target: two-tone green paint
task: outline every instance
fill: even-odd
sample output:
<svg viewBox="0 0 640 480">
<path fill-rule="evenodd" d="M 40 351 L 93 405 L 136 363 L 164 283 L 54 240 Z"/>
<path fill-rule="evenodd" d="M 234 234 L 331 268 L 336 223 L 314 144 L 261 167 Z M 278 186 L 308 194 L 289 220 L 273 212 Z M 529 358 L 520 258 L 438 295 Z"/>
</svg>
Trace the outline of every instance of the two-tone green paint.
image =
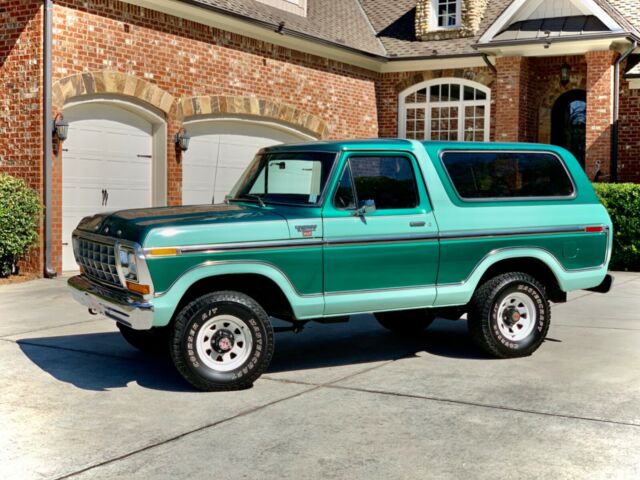
<svg viewBox="0 0 640 480">
<path fill-rule="evenodd" d="M 274 281 L 288 298 L 297 319 L 365 312 L 467 304 L 485 271 L 499 261 L 517 258 L 536 258 L 547 265 L 564 291 L 597 286 L 605 276 L 611 240 L 611 233 L 586 233 L 580 229 L 587 225 L 602 225 L 610 232 L 611 222 L 575 158 L 563 149 L 545 145 L 452 143 L 398 140 L 369 140 L 342 142 L 317 142 L 310 144 L 271 147 L 269 151 L 312 151 L 335 152 L 338 159 L 323 195 L 321 205 L 302 207 L 240 203 L 224 206 L 175 207 L 120 212 L 96 218 L 81 227 L 94 233 L 117 235 L 138 243 L 146 250 L 162 247 L 185 248 L 176 256 L 148 256 L 147 261 L 154 288 L 155 325 L 167 325 L 184 293 L 197 281 L 211 276 L 248 273 L 262 275 Z M 458 197 L 439 159 L 442 150 L 550 150 L 562 158 L 577 188 L 573 199 L 466 201 Z M 417 174 L 419 203 L 415 208 L 403 210 L 380 210 L 362 217 L 336 207 L 332 200 L 343 167 L 350 155 L 401 155 L 410 158 Z M 313 240 L 313 245 L 260 246 L 260 242 L 285 241 Z M 535 227 L 563 232 L 531 234 L 526 231 Z M 207 245 L 239 245 L 236 249 L 206 249 Z M 313 226 L 308 238 L 302 231 Z"/>
</svg>

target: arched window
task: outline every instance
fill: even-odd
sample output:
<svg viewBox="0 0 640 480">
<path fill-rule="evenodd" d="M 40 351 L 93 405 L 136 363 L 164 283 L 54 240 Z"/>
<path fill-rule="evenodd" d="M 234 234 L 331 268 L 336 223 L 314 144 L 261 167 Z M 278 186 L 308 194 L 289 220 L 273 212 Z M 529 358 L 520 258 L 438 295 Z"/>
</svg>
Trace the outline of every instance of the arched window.
<svg viewBox="0 0 640 480">
<path fill-rule="evenodd" d="M 399 96 L 399 136 L 406 138 L 420 140 L 483 141 L 489 141 L 490 105 L 490 89 L 482 84 L 462 79 L 452 78 L 425 81 L 401 92 Z"/>
</svg>

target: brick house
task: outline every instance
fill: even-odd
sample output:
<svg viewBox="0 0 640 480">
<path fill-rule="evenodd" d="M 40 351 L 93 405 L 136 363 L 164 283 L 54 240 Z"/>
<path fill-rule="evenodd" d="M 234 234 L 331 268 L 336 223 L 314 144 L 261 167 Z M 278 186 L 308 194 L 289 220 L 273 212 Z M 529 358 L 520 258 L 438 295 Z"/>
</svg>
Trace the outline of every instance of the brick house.
<svg viewBox="0 0 640 480">
<path fill-rule="evenodd" d="M 273 143 L 344 137 L 403 137 L 421 139 L 551 142 L 572 149 L 592 179 L 640 182 L 640 160 L 635 153 L 640 144 L 640 55 L 635 54 L 640 25 L 640 6 L 632 0 L 46 0 L 3 0 L 0 4 L 0 80 L 0 170 L 22 177 L 42 193 L 46 209 L 41 230 L 42 243 L 23 264 L 25 269 L 53 273 L 75 268 L 69 234 L 82 216 L 99 211 L 131 207 L 221 201 L 257 149 Z M 68 139 L 61 141 L 53 131 L 54 118 L 69 123 Z M 189 149 L 183 152 L 176 144 L 176 133 L 190 135 Z"/>
</svg>

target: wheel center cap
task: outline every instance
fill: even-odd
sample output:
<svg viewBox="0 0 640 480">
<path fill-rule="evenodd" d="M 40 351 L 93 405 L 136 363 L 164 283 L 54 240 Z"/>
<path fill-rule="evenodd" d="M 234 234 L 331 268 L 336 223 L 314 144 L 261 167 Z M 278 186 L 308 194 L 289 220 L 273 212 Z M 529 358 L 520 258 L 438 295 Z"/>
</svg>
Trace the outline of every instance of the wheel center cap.
<svg viewBox="0 0 640 480">
<path fill-rule="evenodd" d="M 211 340 L 212 349 L 219 353 L 225 353 L 229 351 L 234 347 L 235 341 L 235 337 L 230 331 L 226 330 L 221 330 L 217 331 Z"/>
<path fill-rule="evenodd" d="M 514 308 L 510 308 L 503 314 L 503 318 L 504 322 L 509 326 L 512 326 L 519 322 L 521 318 L 521 314 L 515 309 Z"/>
</svg>

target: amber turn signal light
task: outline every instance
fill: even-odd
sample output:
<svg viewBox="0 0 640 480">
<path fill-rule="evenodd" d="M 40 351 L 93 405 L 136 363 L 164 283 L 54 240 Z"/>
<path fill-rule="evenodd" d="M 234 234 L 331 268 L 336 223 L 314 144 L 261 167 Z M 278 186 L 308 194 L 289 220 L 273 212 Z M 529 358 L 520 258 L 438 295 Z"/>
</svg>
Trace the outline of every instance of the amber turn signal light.
<svg viewBox="0 0 640 480">
<path fill-rule="evenodd" d="M 176 248 L 153 248 L 148 250 L 148 254 L 151 256 L 173 256 L 177 255 L 178 252 Z"/>
<path fill-rule="evenodd" d="M 145 295 L 150 293 L 150 287 L 149 285 L 139 284 L 128 281 L 126 283 L 128 289 L 132 291 L 140 294 Z"/>
</svg>

